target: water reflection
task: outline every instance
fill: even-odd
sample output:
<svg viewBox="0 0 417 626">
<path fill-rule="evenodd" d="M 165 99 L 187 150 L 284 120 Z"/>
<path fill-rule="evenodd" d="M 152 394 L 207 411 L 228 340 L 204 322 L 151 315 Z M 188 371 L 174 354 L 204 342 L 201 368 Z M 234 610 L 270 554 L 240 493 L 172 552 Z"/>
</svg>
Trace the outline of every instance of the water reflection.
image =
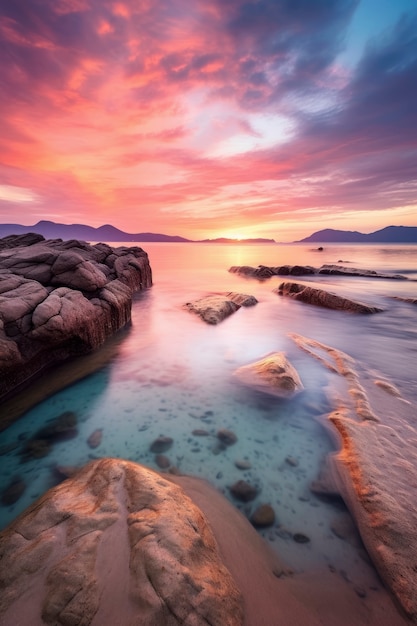
<svg viewBox="0 0 417 626">
<path fill-rule="evenodd" d="M 262 533 L 295 568 L 306 568 L 319 564 L 341 564 L 360 576 L 366 566 L 352 547 L 332 530 L 333 521 L 340 515 L 340 503 L 324 501 L 310 490 L 310 484 L 318 476 L 324 457 L 335 448 L 319 421 L 329 408 L 323 393 L 325 378 L 323 368 L 298 349 L 287 334 L 295 331 L 342 350 L 380 370 L 417 397 L 412 366 L 416 343 L 415 312 L 404 304 L 386 300 L 391 293 L 408 295 L 415 284 L 342 277 L 313 277 L 328 288 L 376 303 L 383 302 L 387 312 L 371 318 L 360 318 L 280 298 L 271 291 L 282 281 L 278 276 L 263 282 L 246 280 L 226 270 L 233 265 L 321 264 L 345 258 L 359 267 L 393 272 L 412 267 L 409 257 L 393 253 L 389 268 L 380 266 L 386 255 L 369 246 L 344 246 L 319 252 L 299 246 L 199 246 L 195 244 L 148 244 L 146 248 L 150 256 L 155 286 L 134 296 L 131 329 L 119 335 L 105 367 L 40 403 L 2 434 L 2 443 L 18 445 L 1 455 L 1 491 L 18 475 L 25 481 L 26 490 L 16 503 L 0 507 L 1 523 L 6 523 L 56 480 L 52 470 L 57 466 L 82 465 L 92 458 L 107 456 L 127 458 L 157 469 L 159 465 L 150 445 L 160 436 L 172 437 L 173 443 L 166 455 L 170 469 L 207 478 L 249 517 L 258 504 L 269 503 L 275 508 L 277 523 Z M 297 399 L 283 402 L 247 389 L 233 378 L 233 372 L 240 366 L 263 357 L 266 353 L 283 350 L 300 375 L 306 389 Z M 253 294 L 258 300 L 257 306 L 242 309 L 216 327 L 208 326 L 183 308 L 184 303 L 214 291 L 238 291 Z M 48 456 L 21 464 L 21 448 L 48 420 L 70 410 L 77 415 L 77 438 L 55 443 Z M 259 494 L 255 502 L 242 504 L 232 497 L 229 486 L 242 479 L 257 486 Z M 236 434 L 237 443 L 219 450 L 217 432 L 225 428 Z M 94 449 L 87 443 L 90 435 L 101 429 L 101 442 Z M 304 545 L 292 541 L 294 533 L 302 533 L 311 540 Z"/>
</svg>

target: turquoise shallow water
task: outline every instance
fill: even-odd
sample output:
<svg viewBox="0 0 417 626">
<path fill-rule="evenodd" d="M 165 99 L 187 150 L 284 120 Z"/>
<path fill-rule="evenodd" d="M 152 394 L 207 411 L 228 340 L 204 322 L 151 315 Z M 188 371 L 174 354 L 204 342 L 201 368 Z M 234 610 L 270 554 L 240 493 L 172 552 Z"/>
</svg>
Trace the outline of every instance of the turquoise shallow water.
<svg viewBox="0 0 417 626">
<path fill-rule="evenodd" d="M 149 446 L 160 435 L 172 437 L 174 445 L 164 453 L 178 470 L 207 479 L 248 516 L 259 503 L 271 503 L 276 513 L 276 524 L 261 533 L 295 569 L 302 570 L 324 564 L 340 569 L 359 582 L 372 575 L 358 548 L 334 534 L 334 522 L 347 514 L 340 502 L 325 502 L 310 491 L 310 482 L 316 478 L 326 455 L 336 448 L 319 421 L 328 408 L 323 389 L 326 379 L 321 366 L 299 350 L 287 334 L 293 331 L 341 349 L 395 383 L 409 400 L 417 401 L 417 385 L 414 374 L 417 345 L 417 307 L 390 299 L 393 294 L 417 298 L 417 246 L 332 246 L 321 252 L 304 246 L 173 244 L 145 244 L 153 268 L 154 287 L 134 296 L 131 325 L 115 338 L 112 359 L 97 372 L 55 394 L 32 409 L 0 435 L 0 449 L 9 451 L 0 456 L 0 492 L 17 476 L 25 483 L 24 493 L 14 505 L 0 506 L 0 524 L 4 526 L 56 482 L 56 466 L 81 466 L 93 458 L 108 456 L 130 459 L 158 469 L 155 456 Z M 359 317 L 304 305 L 277 296 L 271 291 L 283 280 L 279 276 L 263 282 L 245 279 L 226 270 L 233 265 L 323 264 L 336 262 L 341 258 L 352 266 L 408 275 L 409 281 L 339 277 L 313 277 L 313 281 L 328 289 L 386 309 L 381 315 Z M 293 400 L 280 401 L 244 388 L 232 374 L 239 367 L 274 351 L 283 351 L 298 370 L 306 390 Z M 183 308 L 183 304 L 210 292 L 237 291 L 255 295 L 259 302 L 255 307 L 243 308 L 218 326 L 209 326 Z M 40 459 L 21 462 L 25 444 L 37 431 L 68 410 L 75 415 L 76 425 L 72 439 L 55 443 L 48 455 Z M 256 501 L 243 505 L 232 498 L 228 487 L 243 478 L 260 489 Z M 238 442 L 219 452 L 216 432 L 223 427 L 234 431 Z M 100 446 L 92 449 L 86 441 L 95 430 L 103 430 Z M 311 541 L 301 545 L 293 540 L 294 533 L 304 533 Z M 251 469 L 239 470 L 234 462 L 248 460 Z M 206 430 L 205 437 L 192 434 L 195 429 Z"/>
</svg>

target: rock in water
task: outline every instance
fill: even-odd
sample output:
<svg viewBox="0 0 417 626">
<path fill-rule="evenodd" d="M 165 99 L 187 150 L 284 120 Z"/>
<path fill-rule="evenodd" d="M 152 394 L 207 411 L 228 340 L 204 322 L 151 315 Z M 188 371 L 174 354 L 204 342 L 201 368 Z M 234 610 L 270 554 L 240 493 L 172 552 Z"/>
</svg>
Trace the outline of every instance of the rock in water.
<svg viewBox="0 0 417 626">
<path fill-rule="evenodd" d="M 0 623 L 7 625 L 32 623 L 45 623 L 57 626 L 119 624 L 140 624 L 146 626 L 191 624 L 195 626 L 241 626 L 243 622 L 243 602 L 238 588 L 222 561 L 211 529 L 202 513 L 181 488 L 147 468 L 123 460 L 103 459 L 89 464 L 74 477 L 52 489 L 0 534 L 0 584 L 2 591 L 0 598 Z"/>
<path fill-rule="evenodd" d="M 186 304 L 185 307 L 190 311 L 197 314 L 206 322 L 213 325 L 217 324 L 236 311 L 240 308 L 240 305 L 236 303 L 232 300 L 220 295 L 211 295 Z"/>
<path fill-rule="evenodd" d="M 38 235 L 31 234 L 27 236 L 10 236 L 0 240 L 0 399 L 16 390 L 33 376 L 46 368 L 71 356 L 87 353 L 100 345 L 130 320 L 133 291 L 152 286 L 152 276 L 147 254 L 140 248 L 112 247 L 102 243 L 94 245 L 81 241 L 46 240 Z"/>
<path fill-rule="evenodd" d="M 170 449 L 173 443 L 173 439 L 170 437 L 165 436 L 161 436 L 154 440 L 150 447 L 150 451 L 156 453 L 162 453 Z"/>
<path fill-rule="evenodd" d="M 252 524 L 257 527 L 264 527 L 271 526 L 275 521 L 275 514 L 274 510 L 271 505 L 267 504 L 262 504 L 255 510 L 250 519 Z"/>
<path fill-rule="evenodd" d="M 237 439 L 237 438 L 236 434 L 232 431 L 226 429 L 222 429 L 217 432 L 217 437 L 224 445 L 229 446 L 230 446 L 236 443 Z"/>
<path fill-rule="evenodd" d="M 229 488 L 232 494 L 232 495 L 239 500 L 244 502 L 248 502 L 255 499 L 258 493 L 258 489 L 252 485 L 243 480 L 239 480 Z"/>
<path fill-rule="evenodd" d="M 18 501 L 24 492 L 26 488 L 26 484 L 20 476 L 15 476 L 1 494 L 1 504 L 5 506 L 11 505 Z"/>
<path fill-rule="evenodd" d="M 93 449 L 97 448 L 101 443 L 102 439 L 102 435 L 103 429 L 97 429 L 88 437 L 87 442 L 88 446 Z"/>
<path fill-rule="evenodd" d="M 262 359 L 250 364 L 241 367 L 233 374 L 243 383 L 260 391 L 268 393 L 281 398 L 289 398 L 304 389 L 303 385 L 297 371 L 289 362 L 283 352 L 274 352 L 266 356 Z"/>
<path fill-rule="evenodd" d="M 310 304 L 336 310 L 341 310 L 355 313 L 366 314 L 381 312 L 381 308 L 366 305 L 366 304 L 348 299 L 322 289 L 314 288 L 297 283 L 291 282 L 284 282 L 279 285 L 279 287 L 273 290 L 276 293 Z"/>
</svg>

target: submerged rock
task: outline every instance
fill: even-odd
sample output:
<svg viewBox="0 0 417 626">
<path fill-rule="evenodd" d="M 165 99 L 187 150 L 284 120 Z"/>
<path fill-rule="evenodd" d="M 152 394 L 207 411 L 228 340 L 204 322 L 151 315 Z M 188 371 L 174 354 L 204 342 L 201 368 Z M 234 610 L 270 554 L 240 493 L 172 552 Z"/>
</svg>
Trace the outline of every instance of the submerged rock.
<svg viewBox="0 0 417 626">
<path fill-rule="evenodd" d="M 173 443 L 173 439 L 170 437 L 165 436 L 161 436 L 154 440 L 150 447 L 150 451 L 154 453 L 162 453 L 166 451 L 172 447 Z"/>
<path fill-rule="evenodd" d="M 235 498 L 244 502 L 248 502 L 255 499 L 258 494 L 258 489 L 254 486 L 250 484 L 243 480 L 239 480 L 230 487 L 230 491 Z"/>
<path fill-rule="evenodd" d="M 289 282 L 285 282 L 278 285 L 280 286 L 272 291 L 280 295 L 287 296 L 302 302 L 336 310 L 340 310 L 363 314 L 377 313 L 383 311 L 380 308 L 371 306 L 339 296 L 321 289 L 314 288 L 297 283 Z"/>
<path fill-rule="evenodd" d="M 103 429 L 99 428 L 101 429 L 97 429 L 88 437 L 87 442 L 88 446 L 93 449 L 97 448 L 101 443 L 102 439 L 102 437 Z"/>
<path fill-rule="evenodd" d="M 152 276 L 147 254 L 140 248 L 112 247 L 102 243 L 94 245 L 81 241 L 46 240 L 39 235 L 29 234 L 24 236 L 10 236 L 0 240 L 0 400 L 46 368 L 71 356 L 84 354 L 96 348 L 130 320 L 132 294 L 136 290 L 151 286 Z"/>
<path fill-rule="evenodd" d="M 52 420 L 44 427 L 37 431 L 33 438 L 36 440 L 43 440 L 51 442 L 55 442 L 64 441 L 76 437 L 78 433 L 77 427 L 77 417 L 75 413 L 71 411 L 66 411 Z"/>
<path fill-rule="evenodd" d="M 155 462 L 158 467 L 162 469 L 166 469 L 170 467 L 171 463 L 170 459 L 166 456 L 162 454 L 157 454 L 155 457 Z"/>
<path fill-rule="evenodd" d="M 233 373 L 240 381 L 247 385 L 256 389 L 281 398 L 289 398 L 304 389 L 303 385 L 297 371 L 289 362 L 283 352 L 274 352 L 266 356 L 262 359 L 250 364 L 241 367 Z"/>
<path fill-rule="evenodd" d="M 237 435 L 232 431 L 226 429 L 222 429 L 217 432 L 217 437 L 224 445 L 229 446 L 234 445 L 237 441 Z"/>
<path fill-rule="evenodd" d="M 271 505 L 267 504 L 262 504 L 257 508 L 251 516 L 250 520 L 253 525 L 257 527 L 267 527 L 273 525 L 275 521 L 275 514 L 274 510 Z"/>
<path fill-rule="evenodd" d="M 26 484 L 24 480 L 19 476 L 12 478 L 12 479 L 7 487 L 3 491 L 1 495 L 1 505 L 6 506 L 11 505 L 18 501 L 23 494 L 26 489 Z"/>
<path fill-rule="evenodd" d="M 73 478 L 52 489 L 0 534 L 0 585 L 2 589 L 0 600 L 0 620 L 2 624 L 30 623 L 43 623 L 59 625 L 79 624 L 88 625 L 111 624 L 178 625 L 182 624 L 236 626 L 243 625 L 243 601 L 235 582 L 223 563 L 212 531 L 203 514 L 181 488 L 148 469 L 130 462 L 113 459 L 103 459 L 88 465 Z"/>
</svg>

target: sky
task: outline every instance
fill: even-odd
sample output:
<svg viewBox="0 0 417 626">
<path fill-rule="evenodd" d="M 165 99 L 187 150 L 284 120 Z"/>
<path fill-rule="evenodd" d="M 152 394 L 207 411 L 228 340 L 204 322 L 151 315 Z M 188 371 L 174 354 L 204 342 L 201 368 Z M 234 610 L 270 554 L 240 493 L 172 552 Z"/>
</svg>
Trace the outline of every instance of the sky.
<svg viewBox="0 0 417 626">
<path fill-rule="evenodd" d="M 289 242 L 325 228 L 371 232 L 389 225 L 417 226 L 417 0 L 29 0 L 0 0 L 0 223 L 34 224 L 40 219 L 70 224 L 113 225 L 129 233 L 153 232 L 199 239 L 207 237 L 266 237 Z"/>
</svg>

